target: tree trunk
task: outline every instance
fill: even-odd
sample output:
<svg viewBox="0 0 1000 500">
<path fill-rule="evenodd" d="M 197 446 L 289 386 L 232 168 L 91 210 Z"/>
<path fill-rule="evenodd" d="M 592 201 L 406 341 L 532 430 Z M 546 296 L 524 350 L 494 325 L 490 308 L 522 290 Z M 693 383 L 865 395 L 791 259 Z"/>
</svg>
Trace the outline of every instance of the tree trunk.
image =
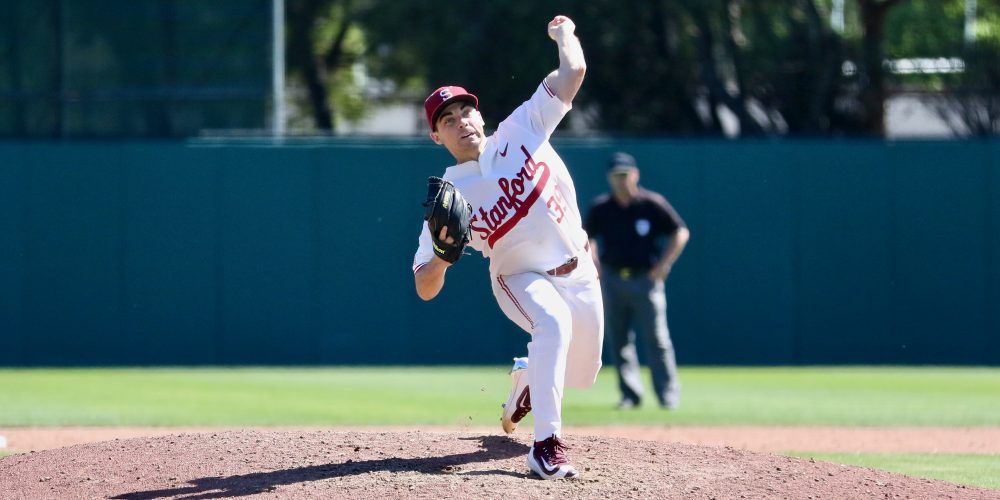
<svg viewBox="0 0 1000 500">
<path fill-rule="evenodd" d="M 313 45 L 313 34 L 315 26 L 315 21 L 319 14 L 320 2 L 305 0 L 289 2 L 288 11 L 288 37 L 287 58 L 292 65 L 300 68 L 302 77 L 307 91 L 311 114 L 316 128 L 328 133 L 333 130 L 332 114 L 329 107 L 329 99 L 321 69 L 322 60 L 314 54 Z"/>
<path fill-rule="evenodd" d="M 740 136 L 757 136 L 764 135 L 764 129 L 749 113 L 742 95 L 735 97 L 729 94 L 719 73 L 718 65 L 714 57 L 715 42 L 707 7 L 701 6 L 690 9 L 698 31 L 698 51 L 702 67 L 701 75 L 710 95 L 709 103 L 714 108 L 710 110 L 713 119 L 713 126 L 721 130 L 721 119 L 718 118 L 715 106 L 719 103 L 723 104 L 733 112 L 740 122 Z"/>
<path fill-rule="evenodd" d="M 698 12 L 691 12 L 699 30 L 697 46 L 701 67 L 701 76 L 704 84 L 708 90 L 708 114 L 711 119 L 711 131 L 719 135 L 723 135 L 723 126 L 716 110 L 725 91 L 718 79 L 713 52 L 713 39 L 707 17 Z"/>
<path fill-rule="evenodd" d="M 840 71 L 840 47 L 839 38 L 828 28 L 820 14 L 813 0 L 807 0 L 805 4 L 809 32 L 810 56 L 817 62 L 815 67 L 811 69 L 811 81 L 813 90 L 808 100 L 806 118 L 802 131 L 814 135 L 829 131 L 827 105 L 831 88 Z"/>
<path fill-rule="evenodd" d="M 737 41 L 735 28 L 739 25 L 742 12 L 738 2 L 728 0 L 722 4 L 725 11 L 722 16 L 725 46 L 730 56 L 733 68 L 733 82 L 737 90 L 736 96 L 732 98 L 732 103 L 739 110 L 734 110 L 740 119 L 741 136 L 760 136 L 766 134 L 765 124 L 761 123 L 749 114 L 747 99 L 747 89 L 745 83 L 746 66 L 743 57 L 742 50 Z"/>
<path fill-rule="evenodd" d="M 327 96 L 326 87 L 334 77 L 339 69 L 343 61 L 343 45 L 352 21 L 348 14 L 350 3 L 345 0 L 343 8 L 344 9 L 343 18 L 337 35 L 331 46 L 321 58 L 317 58 L 316 62 L 319 67 L 321 80 L 324 84 L 323 91 L 326 102 L 325 110 L 327 110 L 329 121 L 329 130 L 333 131 L 335 128 L 336 111 L 334 102 Z"/>
<path fill-rule="evenodd" d="M 886 15 L 891 8 L 901 0 L 859 0 L 861 11 L 864 34 L 863 46 L 864 58 L 864 81 L 861 99 L 865 112 L 863 128 L 864 132 L 873 136 L 882 137 L 886 136 L 885 121 L 885 102 L 887 97 L 885 87 L 884 55 L 882 48 Z"/>
<path fill-rule="evenodd" d="M 319 56 L 310 56 L 303 69 L 303 74 L 312 111 L 315 126 L 319 129 L 328 133 L 332 133 L 334 129 L 333 116 L 330 106 L 328 93 L 325 84 L 325 79 L 321 71 L 321 61 Z"/>
<path fill-rule="evenodd" d="M 14 32 L 8 37 L 7 54 L 7 61 L 10 61 L 10 77 L 14 98 L 11 102 L 13 117 L 13 126 L 11 132 L 14 137 L 24 137 L 28 135 L 25 117 L 24 99 L 20 94 L 22 90 L 20 47 L 19 41 L 21 37 L 19 31 L 20 15 L 20 2 L 14 2 L 11 17 L 14 21 L 12 27 Z"/>
<path fill-rule="evenodd" d="M 64 66 L 64 54 L 63 45 L 64 41 L 63 6 L 62 0 L 57 0 L 54 5 L 51 20 L 55 37 L 55 47 L 56 55 L 53 62 L 54 78 L 54 120 L 51 131 L 52 138 L 60 139 L 65 137 L 64 122 L 65 81 Z"/>
<path fill-rule="evenodd" d="M 663 61 L 675 61 L 675 66 L 680 59 L 677 54 L 677 28 L 673 18 L 676 14 L 668 5 L 671 0 L 663 0 L 652 4 L 653 15 L 657 22 L 653 23 L 652 27 L 656 42 L 655 52 Z M 673 101 L 678 107 L 675 113 L 667 106 L 662 107 L 662 114 L 656 119 L 661 120 L 677 119 L 678 114 L 681 118 L 680 130 L 701 135 L 706 133 L 706 127 L 696 108 L 694 99 L 677 99 Z M 679 71 L 669 75 L 664 81 L 663 86 L 665 95 L 687 95 L 683 73 Z"/>
</svg>

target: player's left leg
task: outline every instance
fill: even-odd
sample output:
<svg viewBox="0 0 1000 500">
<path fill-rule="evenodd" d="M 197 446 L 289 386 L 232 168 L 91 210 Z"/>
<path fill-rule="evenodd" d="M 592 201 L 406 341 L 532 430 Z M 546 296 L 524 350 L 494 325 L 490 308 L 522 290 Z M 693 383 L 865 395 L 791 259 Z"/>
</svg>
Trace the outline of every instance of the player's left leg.
<svg viewBox="0 0 1000 500">
<path fill-rule="evenodd" d="M 572 335 L 572 318 L 569 306 L 549 277 L 536 273 L 529 272 L 520 274 L 500 276 L 494 279 L 494 293 L 502 309 L 509 318 L 531 334 L 531 340 L 528 344 L 529 369 L 527 370 L 531 410 L 534 416 L 536 439 L 543 440 L 561 432 L 561 402 L 565 381 L 567 355 Z"/>
<path fill-rule="evenodd" d="M 564 384 L 572 387 L 587 388 L 594 384 L 601 365 L 604 314 L 600 285 L 593 265 L 589 259 L 575 271 L 566 277 L 549 278 L 567 307 L 570 317 L 571 336 L 565 353 L 564 374 Z M 545 431 L 539 434 L 536 426 L 536 439 L 528 455 L 528 467 L 544 479 L 576 477 L 579 473 L 566 456 L 565 447 L 558 432 L 542 440 Z M 562 395 L 560 391 L 558 405 L 561 409 Z M 534 344 L 540 336 L 536 329 Z M 540 415 L 536 414 L 536 424 Z M 532 370 L 538 365 L 532 364 Z"/>
<path fill-rule="evenodd" d="M 530 469 L 544 479 L 557 479 L 577 476 L 578 472 L 566 456 L 565 447 L 561 439 L 561 405 L 567 369 L 567 358 L 573 331 L 573 320 L 570 307 L 557 286 L 545 275 L 528 273 L 496 277 L 495 294 L 508 317 L 520 325 L 531 334 L 533 340 L 528 344 L 529 358 L 529 368 L 527 374 L 529 381 L 530 402 L 535 422 L 535 439 L 527 457 L 527 464 Z"/>
<path fill-rule="evenodd" d="M 576 272 L 564 278 L 555 279 L 571 310 L 573 332 L 567 356 L 566 386 L 585 389 L 591 387 L 595 381 L 602 364 L 601 358 L 603 346 L 604 324 L 605 318 L 601 288 L 595 267 L 591 266 L 581 265 Z"/>
</svg>

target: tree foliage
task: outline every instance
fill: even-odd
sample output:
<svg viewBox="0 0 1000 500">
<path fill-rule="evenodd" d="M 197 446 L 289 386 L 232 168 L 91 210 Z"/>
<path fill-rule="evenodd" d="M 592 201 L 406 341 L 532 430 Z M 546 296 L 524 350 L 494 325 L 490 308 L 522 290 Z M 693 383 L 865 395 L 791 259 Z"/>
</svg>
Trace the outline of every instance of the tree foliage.
<svg viewBox="0 0 1000 500">
<path fill-rule="evenodd" d="M 371 7 L 371 3 L 358 0 L 290 0 L 286 6 L 287 44 L 287 62 L 290 76 L 305 87 L 307 103 L 299 103 L 310 111 L 315 128 L 329 132 L 333 130 L 338 116 L 356 120 L 365 110 L 365 102 L 361 97 L 354 77 L 350 70 L 352 65 L 359 61 L 365 50 L 363 32 L 357 22 L 358 18 L 364 10 Z"/>
<path fill-rule="evenodd" d="M 834 104 L 844 94 L 840 68 L 844 52 L 839 37 L 831 32 L 814 0 L 689 0 L 550 2 L 539 8 L 532 1 L 515 1 L 488 3 L 472 10 L 441 10 L 439 4 L 427 1 L 385 2 L 364 22 L 374 50 L 373 66 L 380 75 L 414 86 L 460 83 L 479 93 L 488 116 L 514 108 L 557 63 L 555 48 L 545 35 L 545 23 L 555 13 L 565 13 L 574 19 L 588 58 L 588 79 L 576 101 L 579 108 L 592 111 L 593 126 L 602 130 L 632 133 L 665 133 L 685 135 L 722 135 L 728 117 L 742 135 L 825 134 L 841 132 L 851 121 Z M 418 19 L 424 22 L 405 31 L 398 28 L 403 19 Z"/>
<path fill-rule="evenodd" d="M 896 75 L 887 80 L 894 88 L 922 93 L 936 112 L 957 136 L 967 135 L 983 137 L 1000 135 L 1000 0 L 977 0 L 975 39 L 969 42 L 964 38 L 965 0 L 930 1 L 926 0 L 913 0 L 903 8 L 896 9 L 886 28 L 887 58 L 952 58 L 962 63 L 962 71 L 953 73 Z"/>
<path fill-rule="evenodd" d="M 523 0 L 504 2 L 482 2 L 468 8 L 446 8 L 438 1 L 414 0 L 404 2 L 382 1 L 377 8 L 370 10 L 364 22 L 370 40 L 369 69 L 375 76 L 391 78 L 409 98 L 422 98 L 432 89 L 442 85 L 460 85 L 477 94 L 485 117 L 499 119 L 525 99 L 546 74 L 558 65 L 557 54 L 545 32 L 548 19 L 561 11 L 559 2 L 548 2 L 542 6 Z"/>
<path fill-rule="evenodd" d="M 904 85 L 955 92 L 997 96 L 1000 86 L 991 76 L 990 43 L 978 43 L 975 54 L 963 44 L 964 0 L 848 0 L 848 26 L 841 34 L 830 29 L 830 0 L 590 0 L 586 2 L 555 0 L 541 4 L 528 0 L 477 3 L 475 8 L 448 7 L 428 0 L 392 1 L 386 0 L 291 0 L 293 5 L 322 4 L 318 10 L 341 13 L 327 16 L 330 23 L 350 23 L 364 34 L 364 63 L 372 76 L 393 82 L 397 98 L 416 103 L 432 88 L 446 84 L 463 85 L 479 96 L 486 121 L 499 119 L 525 99 L 544 76 L 558 65 L 556 49 L 545 33 L 546 22 L 557 13 L 574 18 L 588 61 L 588 77 L 574 105 L 592 128 L 608 133 L 698 135 L 734 133 L 744 136 L 795 135 L 885 135 L 885 102 L 895 88 Z M 965 75 L 905 80 L 893 77 L 886 68 L 887 57 L 970 57 L 972 70 Z M 345 52 L 340 60 L 327 56 L 336 45 L 313 42 L 312 53 L 327 63 L 326 72 L 340 71 L 360 54 Z M 984 40 L 998 31 L 998 0 L 979 0 Z M 310 60 L 299 58 L 295 68 L 306 68 Z M 985 101 L 967 100 L 966 105 L 975 108 Z M 302 15 L 298 18 L 319 20 L 316 16 Z"/>
</svg>

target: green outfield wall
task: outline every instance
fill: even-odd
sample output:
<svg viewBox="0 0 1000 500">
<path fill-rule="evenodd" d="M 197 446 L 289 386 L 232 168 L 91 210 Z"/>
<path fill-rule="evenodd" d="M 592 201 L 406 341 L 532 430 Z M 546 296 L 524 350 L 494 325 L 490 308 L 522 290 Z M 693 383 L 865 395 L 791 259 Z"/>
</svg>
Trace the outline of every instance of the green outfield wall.
<svg viewBox="0 0 1000 500">
<path fill-rule="evenodd" d="M 485 259 L 470 255 L 449 271 L 444 292 L 429 304 L 416 297 L 410 267 L 420 227 L 426 176 L 442 172 L 450 158 L 443 148 L 418 139 L 390 141 L 295 141 L 278 146 L 267 142 L 0 143 L 0 366 L 199 364 L 501 364 L 524 352 L 528 336 L 503 317 L 492 296 Z M 617 148 L 634 153 L 642 170 L 642 185 L 664 193 L 690 225 L 692 239 L 668 283 L 670 325 L 680 364 L 1000 364 L 1000 142 L 950 142 L 565 140 L 554 142 L 573 172 L 582 206 L 605 189 L 605 160 Z"/>
</svg>

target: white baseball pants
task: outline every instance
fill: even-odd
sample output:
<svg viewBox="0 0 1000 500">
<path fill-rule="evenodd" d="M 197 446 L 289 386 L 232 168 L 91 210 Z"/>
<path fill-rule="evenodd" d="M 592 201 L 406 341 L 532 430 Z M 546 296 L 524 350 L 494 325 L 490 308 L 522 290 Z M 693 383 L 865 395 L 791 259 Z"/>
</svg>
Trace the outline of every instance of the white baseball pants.
<svg viewBox="0 0 1000 500">
<path fill-rule="evenodd" d="M 533 337 L 527 345 L 529 360 L 528 377 L 536 440 L 543 440 L 561 432 L 561 407 L 564 385 L 575 388 L 589 388 L 595 381 L 601 365 L 604 319 L 602 296 L 596 269 L 589 255 L 585 254 L 574 271 L 566 276 L 556 277 L 533 272 L 493 277 L 493 291 L 497 301 L 506 316 Z"/>
</svg>

